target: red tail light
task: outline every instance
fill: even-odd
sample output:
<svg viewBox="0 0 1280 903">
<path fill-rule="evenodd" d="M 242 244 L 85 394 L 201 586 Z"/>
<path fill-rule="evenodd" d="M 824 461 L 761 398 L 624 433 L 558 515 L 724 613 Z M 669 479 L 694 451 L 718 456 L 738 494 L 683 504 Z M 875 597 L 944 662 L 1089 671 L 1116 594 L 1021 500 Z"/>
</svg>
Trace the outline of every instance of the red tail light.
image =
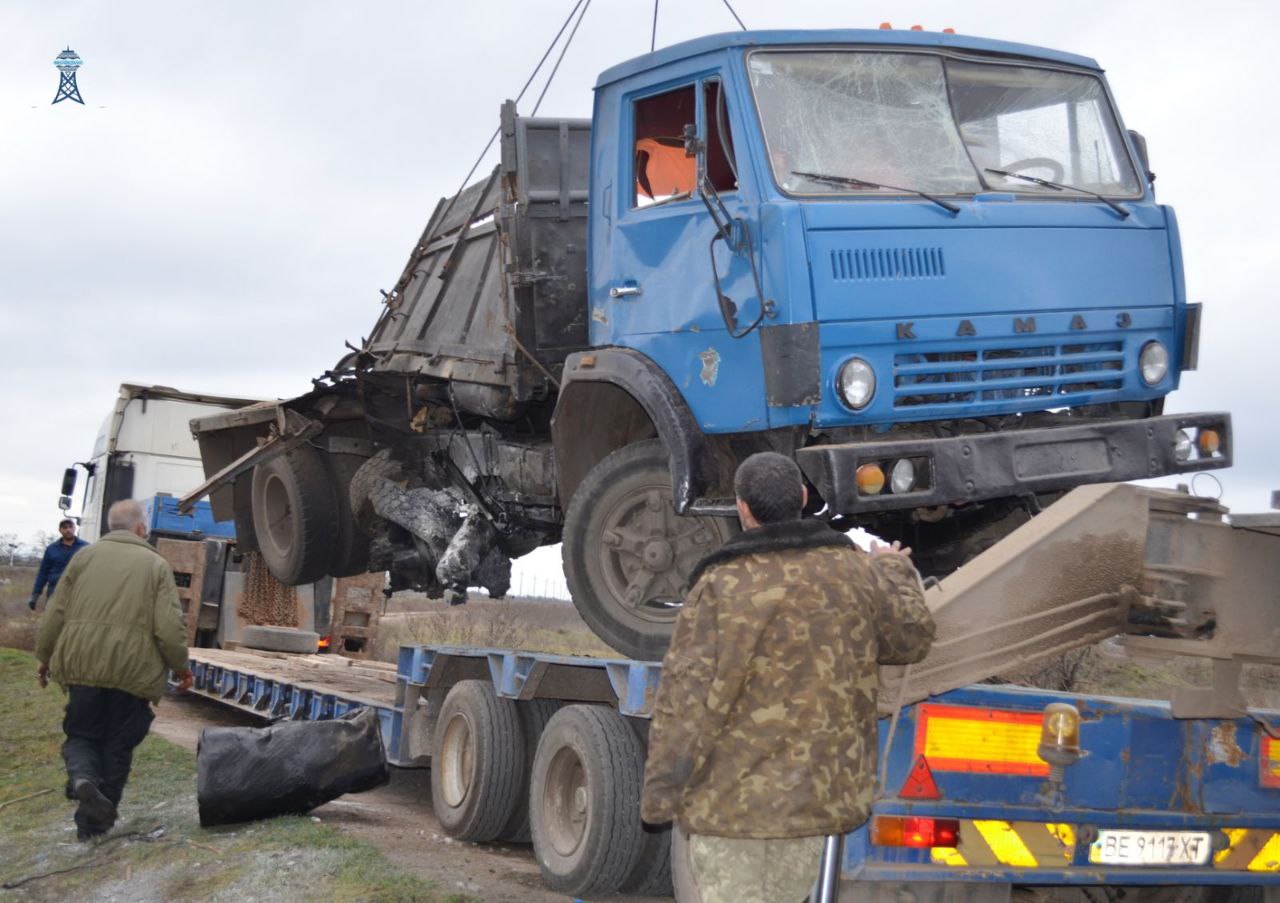
<svg viewBox="0 0 1280 903">
<path fill-rule="evenodd" d="M 917 848 L 956 847 L 959 841 L 960 822 L 955 819 L 939 819 L 922 817 L 878 816 L 873 819 L 871 830 L 871 840 L 874 845 Z"/>
</svg>

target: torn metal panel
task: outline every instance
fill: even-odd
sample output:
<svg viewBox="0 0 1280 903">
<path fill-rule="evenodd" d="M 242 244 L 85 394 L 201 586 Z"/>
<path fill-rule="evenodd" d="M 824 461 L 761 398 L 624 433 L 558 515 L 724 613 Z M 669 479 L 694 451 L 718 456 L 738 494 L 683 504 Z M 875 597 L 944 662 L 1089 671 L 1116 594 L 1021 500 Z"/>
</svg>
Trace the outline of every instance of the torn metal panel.
<svg viewBox="0 0 1280 903">
<path fill-rule="evenodd" d="M 276 406 L 273 413 L 272 423 L 267 438 L 210 477 L 200 485 L 179 499 L 178 509 L 181 514 L 189 513 L 194 503 L 208 494 L 228 485 L 240 475 L 294 448 L 319 434 L 323 429 L 323 424 L 288 409 Z"/>
</svg>

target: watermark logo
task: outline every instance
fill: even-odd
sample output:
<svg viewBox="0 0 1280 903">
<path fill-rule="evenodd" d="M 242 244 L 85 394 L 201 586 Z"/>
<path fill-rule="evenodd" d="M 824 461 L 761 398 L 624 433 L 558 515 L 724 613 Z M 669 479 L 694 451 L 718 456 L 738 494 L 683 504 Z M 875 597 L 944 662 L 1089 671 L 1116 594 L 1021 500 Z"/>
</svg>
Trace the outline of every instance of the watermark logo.
<svg viewBox="0 0 1280 903">
<path fill-rule="evenodd" d="M 56 104 L 65 100 L 69 100 L 84 104 L 78 88 L 76 74 L 78 69 L 83 65 L 83 60 L 69 47 L 59 54 L 52 63 L 59 70 L 60 76 L 58 91 L 52 103 Z"/>
</svg>

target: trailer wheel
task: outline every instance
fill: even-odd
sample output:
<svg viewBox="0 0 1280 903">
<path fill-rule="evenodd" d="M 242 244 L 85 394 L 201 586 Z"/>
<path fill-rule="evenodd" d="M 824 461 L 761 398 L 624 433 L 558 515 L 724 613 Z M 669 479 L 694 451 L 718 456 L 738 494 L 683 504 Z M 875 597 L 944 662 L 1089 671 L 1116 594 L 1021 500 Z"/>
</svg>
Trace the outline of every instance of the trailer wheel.
<svg viewBox="0 0 1280 903">
<path fill-rule="evenodd" d="M 670 897 L 673 893 L 672 857 L 672 827 L 668 825 L 661 828 L 649 825 L 642 825 L 643 839 L 636 865 L 619 888 L 620 893 L 642 896 Z"/>
<path fill-rule="evenodd" d="M 244 627 L 242 631 L 240 645 L 253 649 L 303 654 L 317 654 L 319 645 L 319 635 L 315 632 L 286 627 L 262 625 Z"/>
<path fill-rule="evenodd" d="M 611 709 L 587 705 L 567 705 L 552 717 L 540 741 L 532 769 L 530 792 L 532 841 L 543 879 L 551 890 L 590 899 L 616 891 L 635 869 L 644 841 L 639 809 L 644 757 L 643 744 L 623 717 Z"/>
<path fill-rule="evenodd" d="M 484 842 L 493 840 L 510 820 L 516 806 L 524 764 L 524 751 L 515 701 L 498 698 L 488 681 L 464 680 L 455 685 L 446 696 L 437 719 L 432 745 L 431 780 L 433 810 L 448 835 L 462 841 Z"/>
<path fill-rule="evenodd" d="M 324 457 L 335 492 L 335 506 L 337 518 L 337 535 L 334 555 L 329 572 L 333 577 L 347 577 L 359 575 L 367 571 L 370 538 L 355 520 L 350 501 L 350 486 L 355 473 L 367 459 L 356 455 L 335 453 L 326 453 Z"/>
<path fill-rule="evenodd" d="M 338 529 L 338 513 L 334 487 L 320 452 L 313 448 L 303 445 L 254 468 L 252 492 L 254 525 L 260 552 L 269 571 L 284 584 L 294 586 L 312 582 L 327 574 L 335 552 Z"/>
<path fill-rule="evenodd" d="M 559 700 L 541 699 L 516 701 L 525 753 L 515 809 L 507 824 L 498 835 L 498 840 L 514 843 L 529 843 L 531 839 L 529 796 L 530 775 L 538 744 L 547 724 L 560 706 Z"/>
<path fill-rule="evenodd" d="M 625 656 L 647 661 L 660 660 L 665 652 L 687 587 L 686 582 L 696 564 L 739 531 L 735 519 L 677 516 L 674 509 L 668 457 L 660 440 L 650 440 L 626 446 L 608 455 L 589 472 L 568 503 L 563 534 L 562 562 L 575 607 L 597 635 Z"/>
</svg>

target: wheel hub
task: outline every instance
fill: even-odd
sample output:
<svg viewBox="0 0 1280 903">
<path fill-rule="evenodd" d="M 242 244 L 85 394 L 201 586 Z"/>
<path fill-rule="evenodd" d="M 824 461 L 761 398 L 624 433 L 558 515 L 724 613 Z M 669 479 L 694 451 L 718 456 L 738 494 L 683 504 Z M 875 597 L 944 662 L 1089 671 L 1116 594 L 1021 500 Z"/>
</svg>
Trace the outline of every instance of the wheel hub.
<svg viewBox="0 0 1280 903">
<path fill-rule="evenodd" d="M 674 564 L 675 556 L 670 543 L 661 539 L 651 541 L 645 545 L 642 556 L 645 567 L 650 571 L 659 572 L 669 569 Z"/>
</svg>

